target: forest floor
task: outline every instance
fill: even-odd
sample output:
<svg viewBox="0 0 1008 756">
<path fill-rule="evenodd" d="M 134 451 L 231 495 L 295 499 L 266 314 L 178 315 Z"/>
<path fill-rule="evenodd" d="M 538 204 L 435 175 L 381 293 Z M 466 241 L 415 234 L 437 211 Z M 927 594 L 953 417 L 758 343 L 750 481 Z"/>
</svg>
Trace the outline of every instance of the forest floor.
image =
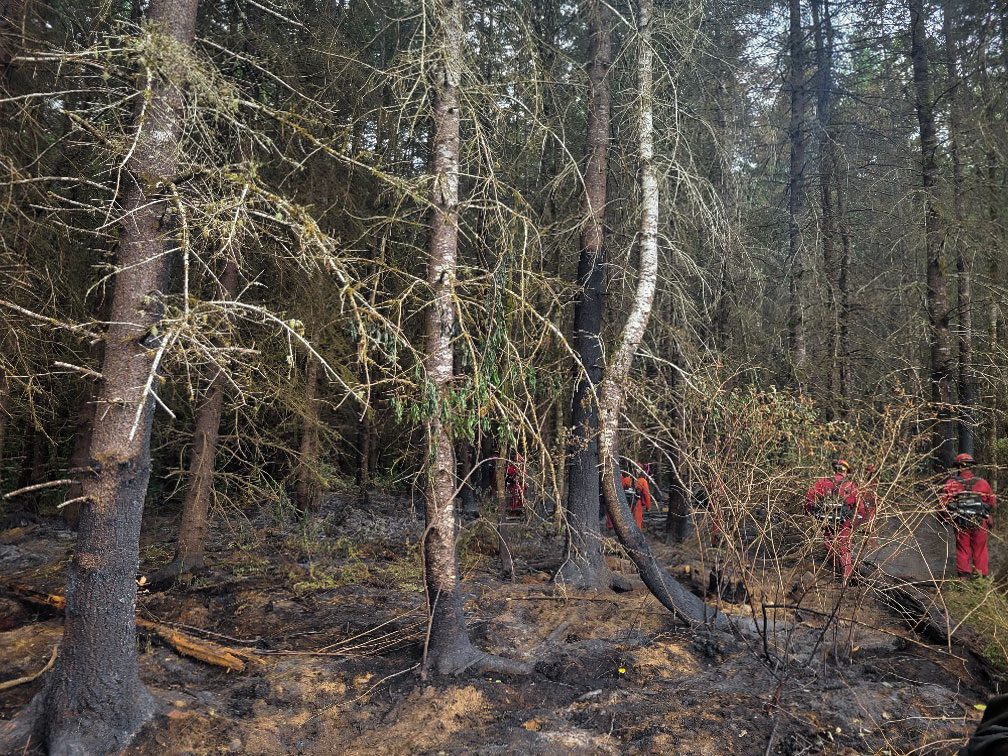
<svg viewBox="0 0 1008 756">
<path fill-rule="evenodd" d="M 532 754 L 657 753 L 680 754 L 913 754 L 954 752 L 972 730 L 995 683 L 986 664 L 962 648 L 930 645 L 855 590 L 839 599 L 836 581 L 817 580 L 805 599 L 860 620 L 824 631 L 827 619 L 815 610 L 788 615 L 789 625 L 769 640 L 692 632 L 678 627 L 633 574 L 631 593 L 562 594 L 549 580 L 549 567 L 558 563 L 563 541 L 531 525 L 513 544 L 517 577 L 509 582 L 499 579 L 496 538 L 485 524 L 468 527 L 461 536 L 467 612 L 475 642 L 489 651 L 530 661 L 536 670 L 528 678 L 484 677 L 423 682 L 417 671 L 424 638 L 424 600 L 416 546 L 422 527 L 408 500 L 376 496 L 366 510 L 332 501 L 310 527 L 247 522 L 211 543 L 208 572 L 189 586 L 141 597 L 140 615 L 234 647 L 255 651 L 265 664 L 233 674 L 186 657 L 154 640 L 142 640 L 141 676 L 163 704 L 160 715 L 143 731 L 128 754 Z M 49 592 L 61 592 L 74 534 L 42 521 L 0 532 L 0 572 L 5 580 Z M 0 594 L 0 681 L 30 673 L 43 667 L 62 632 L 60 614 L 17 603 Z M 142 569 L 152 571 L 169 559 L 174 519 L 153 514 L 145 524 Z M 27 702 L 42 682 L 36 681 L 0 693 L 0 717 L 8 718 Z M 697 560 L 695 554 L 655 546 L 660 558 L 671 565 Z M 696 591 L 705 573 L 696 566 L 679 574 Z"/>
</svg>

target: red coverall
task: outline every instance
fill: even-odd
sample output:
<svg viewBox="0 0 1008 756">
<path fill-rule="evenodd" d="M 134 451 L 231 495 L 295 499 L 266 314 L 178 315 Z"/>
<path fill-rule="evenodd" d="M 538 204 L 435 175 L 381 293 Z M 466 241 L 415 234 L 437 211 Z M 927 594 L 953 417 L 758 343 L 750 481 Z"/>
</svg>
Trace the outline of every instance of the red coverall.
<svg viewBox="0 0 1008 756">
<path fill-rule="evenodd" d="M 505 515 L 519 517 L 524 514 L 524 506 L 525 490 L 523 465 L 519 462 L 509 462 L 506 471 L 505 483 L 508 495 Z"/>
<path fill-rule="evenodd" d="M 960 577 L 965 577 L 971 574 L 973 567 L 984 577 L 988 576 L 988 533 L 990 522 L 989 517 L 984 519 L 979 527 L 964 529 L 956 525 L 956 568 Z M 940 498 L 941 503 L 946 514 L 956 494 L 968 490 L 979 495 L 983 503 L 992 509 L 996 507 L 996 497 L 987 481 L 975 475 L 968 469 L 962 469 L 957 476 L 947 480 Z"/>
<path fill-rule="evenodd" d="M 853 572 L 852 553 L 852 534 L 854 518 L 864 519 L 865 515 L 864 503 L 856 485 L 840 472 L 817 480 L 807 492 L 805 508 L 806 513 L 813 514 L 822 501 L 838 496 L 851 512 L 850 519 L 844 520 L 838 528 L 828 524 L 824 531 L 826 551 L 835 569 L 840 568 L 845 579 Z"/>
</svg>

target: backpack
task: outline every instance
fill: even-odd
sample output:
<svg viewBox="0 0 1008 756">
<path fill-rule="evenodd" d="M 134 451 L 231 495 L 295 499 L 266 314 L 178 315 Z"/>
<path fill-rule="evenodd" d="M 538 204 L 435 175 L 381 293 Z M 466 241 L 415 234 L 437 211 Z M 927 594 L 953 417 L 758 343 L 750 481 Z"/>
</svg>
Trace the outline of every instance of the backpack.
<svg viewBox="0 0 1008 756">
<path fill-rule="evenodd" d="M 956 527 L 962 530 L 970 530 L 980 528 L 989 513 L 989 509 L 983 501 L 982 495 L 974 491 L 973 487 L 981 478 L 974 476 L 967 480 L 958 474 L 950 479 L 962 485 L 963 489 L 954 494 L 949 502 L 948 508 Z"/>
<path fill-rule="evenodd" d="M 857 504 L 846 501 L 850 496 L 849 492 L 843 491 L 845 484 L 850 481 L 845 475 L 838 481 L 831 477 L 830 481 L 832 488 L 828 495 L 821 499 L 819 505 L 820 516 L 829 525 L 838 528 L 853 519 Z"/>
<path fill-rule="evenodd" d="M 635 481 L 631 478 L 632 481 L 629 486 L 624 486 L 624 492 L 629 506 L 632 511 L 639 497 L 639 493 L 635 485 Z"/>
</svg>

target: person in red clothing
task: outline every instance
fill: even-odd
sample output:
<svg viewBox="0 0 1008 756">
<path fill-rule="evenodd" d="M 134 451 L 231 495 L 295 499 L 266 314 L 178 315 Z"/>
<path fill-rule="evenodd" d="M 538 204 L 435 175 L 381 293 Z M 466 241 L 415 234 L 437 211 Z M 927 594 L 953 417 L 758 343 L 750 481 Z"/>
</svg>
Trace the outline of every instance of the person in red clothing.
<svg viewBox="0 0 1008 756">
<path fill-rule="evenodd" d="M 652 498 L 648 478 L 650 475 L 651 464 L 649 463 L 644 465 L 636 479 L 635 484 L 635 488 L 644 510 L 650 511 L 652 504 Z M 642 525 L 642 518 L 638 524 Z"/>
<path fill-rule="evenodd" d="M 823 533 L 827 555 L 831 558 L 833 565 L 841 571 L 844 579 L 849 578 L 853 571 L 852 546 L 852 535 L 855 518 L 863 519 L 865 514 L 862 497 L 856 485 L 848 477 L 850 466 L 846 459 L 835 459 L 834 464 L 834 474 L 817 480 L 807 492 L 805 508 L 806 513 L 816 515 L 823 523 Z"/>
<path fill-rule="evenodd" d="M 988 533 L 991 521 L 990 514 L 996 505 L 996 497 L 987 481 L 973 474 L 971 467 L 975 461 L 969 453 L 961 453 L 955 459 L 957 472 L 946 481 L 940 499 L 946 517 L 952 522 L 956 532 L 956 568 L 959 577 L 970 577 L 974 570 L 984 577 L 988 577 Z"/>
<path fill-rule="evenodd" d="M 645 508 L 649 511 L 652 504 L 649 484 L 643 474 L 635 479 L 629 472 L 623 471 L 621 475 L 621 482 L 628 504 L 638 528 L 643 529 L 643 513 Z M 613 526 L 610 517 L 606 513 L 606 525 L 608 530 L 612 530 Z"/>
<path fill-rule="evenodd" d="M 524 517 L 525 494 L 526 488 L 524 470 L 524 459 L 522 455 L 516 455 L 515 460 L 508 463 L 505 472 L 505 488 L 507 493 L 505 517 L 509 519 L 520 519 Z"/>
</svg>

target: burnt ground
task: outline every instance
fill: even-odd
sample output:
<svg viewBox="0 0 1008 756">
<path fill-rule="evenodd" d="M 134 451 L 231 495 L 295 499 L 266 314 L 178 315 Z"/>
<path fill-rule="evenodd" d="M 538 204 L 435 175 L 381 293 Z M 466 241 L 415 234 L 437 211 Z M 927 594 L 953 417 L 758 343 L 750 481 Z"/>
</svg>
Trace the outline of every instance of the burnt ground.
<svg viewBox="0 0 1008 756">
<path fill-rule="evenodd" d="M 548 580 L 563 545 L 546 526 L 529 526 L 515 541 L 517 577 L 508 583 L 499 579 L 495 536 L 485 521 L 469 527 L 461 535 L 467 611 L 476 643 L 490 651 L 531 661 L 536 671 L 528 678 L 475 677 L 426 683 L 416 672 L 424 636 L 423 599 L 416 545 L 422 528 L 406 501 L 378 497 L 366 511 L 332 501 L 314 526 L 244 521 L 240 527 L 223 527 L 209 554 L 210 571 L 187 587 L 141 598 L 141 614 L 205 638 L 258 652 L 266 663 L 245 673 L 230 673 L 178 654 L 155 640 L 140 637 L 142 676 L 163 704 L 161 713 L 140 735 L 128 754 L 360 754 L 471 753 L 870 754 L 951 753 L 980 719 L 979 705 L 994 691 L 984 664 L 961 648 L 930 645 L 855 590 L 838 600 L 836 584 L 820 578 L 802 600 L 811 610 L 783 615 L 789 624 L 768 640 L 691 632 L 677 626 L 633 574 L 631 593 L 562 594 Z M 60 593 L 73 535 L 43 521 L 0 533 L 0 569 L 5 580 Z M 60 616 L 18 603 L 0 597 L 0 680 L 41 669 L 61 634 Z M 144 528 L 144 570 L 154 570 L 169 558 L 173 518 L 152 515 Z M 0 717 L 10 718 L 42 684 L 36 681 L 0 693 Z M 696 554 L 657 549 L 669 564 L 695 559 Z M 839 617 L 856 617 L 861 624 L 825 625 L 839 600 Z M 705 573 L 695 566 L 683 580 Z"/>
</svg>

